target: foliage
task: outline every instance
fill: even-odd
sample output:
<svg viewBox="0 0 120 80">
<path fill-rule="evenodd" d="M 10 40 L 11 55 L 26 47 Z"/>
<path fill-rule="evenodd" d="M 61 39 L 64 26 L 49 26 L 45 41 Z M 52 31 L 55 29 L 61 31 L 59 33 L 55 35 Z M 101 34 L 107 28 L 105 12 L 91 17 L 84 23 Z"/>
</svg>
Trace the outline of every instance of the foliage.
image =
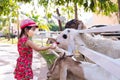
<svg viewBox="0 0 120 80">
<path fill-rule="evenodd" d="M 50 0 L 39 0 L 39 4 L 45 6 L 43 7 L 47 7 L 49 3 Z"/>
<path fill-rule="evenodd" d="M 47 24 L 45 19 L 39 17 L 41 16 L 37 15 L 35 16 L 33 13 L 32 15 L 32 19 L 37 22 L 38 25 L 40 29 L 44 30 L 49 31 L 49 28 Z"/>
<path fill-rule="evenodd" d="M 52 54 L 49 54 L 48 51 L 40 51 L 40 53 L 44 58 L 47 62 L 48 66 L 50 66 L 53 62 L 55 60 L 56 56 Z"/>
<path fill-rule="evenodd" d="M 49 23 L 49 27 L 50 31 L 59 31 L 59 26 L 54 23 Z M 64 29 L 64 27 L 61 28 Z"/>
<path fill-rule="evenodd" d="M 111 0 L 67 0 L 67 5 L 68 4 L 71 2 L 75 3 L 79 3 L 77 4 L 81 7 L 84 7 L 84 10 L 87 11 L 91 11 L 97 13 L 101 13 L 105 15 L 110 15 L 110 13 L 117 12 L 118 10 L 118 6 L 115 2 L 114 4 Z M 56 0 L 56 4 L 61 5 L 65 5 L 66 1 L 66 0 Z"/>
<path fill-rule="evenodd" d="M 12 16 L 18 15 L 17 14 L 16 10 L 19 8 L 14 0 L 3 0 L 5 1 L 1 0 L 0 1 L 0 15 L 9 15 L 9 14 Z M 11 13 L 12 14 L 10 14 L 10 13 Z"/>
<path fill-rule="evenodd" d="M 9 33 L 9 31 L 6 26 L 3 31 L 4 36 L 5 35 Z"/>
<path fill-rule="evenodd" d="M 25 3 L 33 1 L 31 0 L 17 0 L 15 1 L 21 2 L 25 2 Z"/>
<path fill-rule="evenodd" d="M 111 13 L 119 11 L 118 10 L 118 6 L 116 2 L 116 4 L 114 3 L 110 0 L 38 0 L 40 5 L 44 6 L 46 10 L 46 16 L 49 18 L 51 18 L 52 14 L 50 10 L 50 8 L 54 8 L 54 7 L 49 7 L 52 6 L 54 4 L 55 8 L 57 5 L 60 6 L 60 5 L 64 6 L 65 5 L 64 9 L 61 9 L 65 11 L 65 10 L 69 13 L 68 15 L 69 15 L 70 18 L 70 16 L 69 14 L 72 13 L 74 13 L 74 8 L 72 3 L 77 3 L 79 7 L 83 7 L 85 11 L 91 11 L 97 13 L 101 13 L 106 15 L 110 15 Z M 33 0 L 3 0 L 5 1 L 1 0 L 0 1 L 0 15 L 9 15 L 11 13 L 12 16 L 16 16 L 17 14 L 17 9 L 20 7 L 16 4 L 19 2 L 29 3 Z"/>
<path fill-rule="evenodd" d="M 33 1 L 31 0 L 3 0 L 5 1 L 1 0 L 0 1 L 0 15 L 4 15 L 17 16 L 17 10 L 19 9 L 19 5 L 17 5 L 18 2 L 22 2 L 27 3 Z"/>
<path fill-rule="evenodd" d="M 49 28 L 45 20 L 46 19 L 41 18 L 41 16 L 33 13 L 33 11 L 31 15 L 29 14 L 24 14 L 33 20 L 38 24 L 38 28 L 44 30 L 49 31 Z"/>
<path fill-rule="evenodd" d="M 58 31 L 59 30 L 59 26 L 58 26 L 55 24 L 49 24 L 51 32 L 52 31 Z"/>
<path fill-rule="evenodd" d="M 1 26 L 6 26 L 10 23 L 8 23 L 9 18 L 7 16 L 3 16 L 3 14 L 0 18 Z"/>
<path fill-rule="evenodd" d="M 36 22 L 37 22 L 38 25 L 40 29 L 47 30 L 48 32 L 49 29 L 47 25 L 45 23 L 44 25 L 44 20 L 40 19 L 40 17 L 41 16 L 37 15 L 32 14 L 31 18 Z"/>
<path fill-rule="evenodd" d="M 72 11 L 74 11 L 73 9 L 74 7 L 73 6 L 76 2 L 77 3 L 79 7 L 83 7 L 85 11 L 91 11 L 97 13 L 101 13 L 105 15 L 109 15 L 114 12 L 117 12 L 118 11 L 118 7 L 117 3 L 114 3 L 110 0 L 39 0 L 40 5 L 42 5 L 46 7 L 50 4 L 51 4 L 51 2 L 56 5 L 60 5 L 64 6 L 65 4 L 65 9 L 71 10 L 69 11 L 73 13 Z M 71 3 L 75 3 L 72 5 L 71 4 Z M 71 6 L 73 7 L 68 7 Z"/>
<path fill-rule="evenodd" d="M 110 14 L 118 11 L 118 5 L 114 3 L 109 0 L 90 0 L 90 2 L 89 4 L 87 0 L 83 3 L 84 5 L 84 10 L 87 11 L 91 11 L 97 13 L 101 13 L 105 15 L 110 15 Z M 80 4 L 79 3 L 79 5 L 80 5 Z"/>
<path fill-rule="evenodd" d="M 0 32 L 2 30 L 2 26 L 0 26 Z"/>
<path fill-rule="evenodd" d="M 59 8 L 60 12 L 61 15 L 63 16 L 67 16 L 67 19 L 73 19 L 74 17 L 73 13 L 74 14 L 75 13 L 74 8 L 74 7 L 75 2 L 78 6 L 78 11 L 80 7 L 81 9 L 81 7 L 84 8 L 85 11 L 91 11 L 98 14 L 99 13 L 106 15 L 110 15 L 111 13 L 116 12 L 118 11 L 118 7 L 117 3 L 110 2 L 112 1 L 110 0 L 38 0 L 38 1 L 40 5 L 40 6 L 44 6 L 47 19 L 47 20 L 51 19 L 52 15 L 56 12 L 56 8 Z M 17 17 L 18 14 L 17 11 L 19 8 L 18 2 L 19 4 L 19 2 L 24 3 L 29 3 L 35 0 L 3 0 L 5 1 L 1 0 L 0 1 L 0 14 L 1 16 L 6 15 L 9 17 L 13 17 L 11 16 Z M 40 15 L 36 15 L 35 11 L 34 13 L 33 11 L 32 16 L 28 15 L 30 17 L 38 23 L 39 27 L 45 30 L 49 30 L 49 25 L 46 23 L 44 22 L 46 21 L 44 18 L 44 21 L 42 17 L 42 20 Z M 55 29 L 55 30 L 57 29 L 53 28 L 51 29 Z M 53 27 L 55 26 L 53 25 L 52 25 Z M 34 7 L 34 4 L 33 5 Z"/>
<path fill-rule="evenodd" d="M 39 29 L 45 30 L 46 31 L 50 31 L 48 26 L 46 25 L 48 24 L 40 24 L 39 22 Z"/>
</svg>

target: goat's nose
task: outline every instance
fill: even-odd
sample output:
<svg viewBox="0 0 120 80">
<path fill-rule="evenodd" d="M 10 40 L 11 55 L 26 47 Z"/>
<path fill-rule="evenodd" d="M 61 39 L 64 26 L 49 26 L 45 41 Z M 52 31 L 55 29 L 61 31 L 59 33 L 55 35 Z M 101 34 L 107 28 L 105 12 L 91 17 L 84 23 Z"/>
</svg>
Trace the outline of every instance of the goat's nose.
<svg viewBox="0 0 120 80">
<path fill-rule="evenodd" d="M 48 78 L 51 76 L 47 75 L 47 79 Z"/>
<path fill-rule="evenodd" d="M 50 73 L 47 73 L 47 77 L 49 80 L 50 76 Z"/>
<path fill-rule="evenodd" d="M 50 75 L 47 75 L 47 80 L 50 80 Z"/>
</svg>

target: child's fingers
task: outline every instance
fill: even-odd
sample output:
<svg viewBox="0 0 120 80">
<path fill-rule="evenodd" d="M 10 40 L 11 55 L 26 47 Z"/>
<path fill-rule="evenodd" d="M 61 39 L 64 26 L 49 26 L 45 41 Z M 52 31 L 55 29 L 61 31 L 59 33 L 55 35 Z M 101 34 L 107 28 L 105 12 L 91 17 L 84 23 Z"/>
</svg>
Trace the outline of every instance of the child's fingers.
<svg viewBox="0 0 120 80">
<path fill-rule="evenodd" d="M 51 47 L 54 49 L 56 48 L 57 44 L 55 43 L 53 43 Z"/>
</svg>

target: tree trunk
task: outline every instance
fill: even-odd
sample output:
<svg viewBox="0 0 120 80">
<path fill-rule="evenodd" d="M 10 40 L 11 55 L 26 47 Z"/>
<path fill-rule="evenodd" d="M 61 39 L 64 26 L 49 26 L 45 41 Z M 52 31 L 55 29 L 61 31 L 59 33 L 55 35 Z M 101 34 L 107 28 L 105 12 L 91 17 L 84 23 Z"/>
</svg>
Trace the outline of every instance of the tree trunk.
<svg viewBox="0 0 120 80">
<path fill-rule="evenodd" d="M 17 31 L 17 36 L 19 39 L 19 26 L 20 28 L 19 19 L 19 11 L 17 9 L 17 27 L 18 33 Z"/>
<path fill-rule="evenodd" d="M 9 20 L 9 27 L 8 31 L 7 35 L 8 33 L 7 38 L 9 42 L 10 39 L 10 31 L 11 23 L 11 19 L 10 15 L 8 16 Z"/>
<path fill-rule="evenodd" d="M 59 29 L 61 32 L 62 30 L 62 24 L 60 19 L 58 19 Z M 59 18 L 60 16 L 59 9 L 57 7 L 56 11 Z"/>
<path fill-rule="evenodd" d="M 75 13 L 75 19 L 78 19 L 77 7 L 77 3 L 74 3 L 74 7 Z"/>
<path fill-rule="evenodd" d="M 120 24 L 120 0 L 118 0 L 118 20 Z"/>
</svg>

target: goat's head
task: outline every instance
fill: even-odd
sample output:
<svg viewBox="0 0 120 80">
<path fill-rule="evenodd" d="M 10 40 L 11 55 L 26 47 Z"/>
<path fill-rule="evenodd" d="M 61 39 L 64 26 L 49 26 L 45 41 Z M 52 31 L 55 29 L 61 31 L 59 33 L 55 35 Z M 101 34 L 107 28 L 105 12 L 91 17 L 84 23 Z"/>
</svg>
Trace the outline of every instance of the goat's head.
<svg viewBox="0 0 120 80">
<path fill-rule="evenodd" d="M 76 36 L 80 36 L 79 35 L 75 29 L 81 29 L 79 30 L 83 29 L 87 29 L 86 28 L 82 21 L 74 19 L 69 21 L 68 21 L 65 26 L 65 30 L 64 31 L 59 34 L 61 35 L 58 35 L 57 39 L 56 39 L 59 44 L 60 42 L 59 46 L 64 49 L 69 51 L 71 54 L 75 48 L 75 43 L 74 45 L 75 42 L 74 41 Z"/>
<path fill-rule="evenodd" d="M 73 64 L 75 66 L 74 64 L 78 63 L 77 64 L 81 63 L 79 62 L 75 62 L 72 58 L 71 59 L 72 55 L 66 56 L 65 53 L 60 57 L 59 57 L 55 60 L 53 64 L 50 68 L 48 73 L 47 74 L 48 80 L 59 80 L 60 78 L 60 70 L 64 68 L 66 67 L 64 66 L 68 66 Z"/>
<path fill-rule="evenodd" d="M 54 38 L 48 38 L 46 43 L 48 44 L 57 43 L 56 39 Z"/>
<path fill-rule="evenodd" d="M 59 80 L 60 76 L 60 68 L 62 59 L 64 59 L 65 53 L 62 57 L 58 57 L 53 63 L 51 67 L 49 68 L 49 72 L 47 74 L 48 80 Z"/>
<path fill-rule="evenodd" d="M 60 33 L 56 39 L 59 44 L 58 47 L 59 45 L 62 49 L 63 46 L 63 49 L 68 50 L 71 54 L 75 48 L 75 41 L 76 37 L 79 37 L 79 32 L 78 34 L 77 30 L 73 29 L 66 29 Z"/>
</svg>

